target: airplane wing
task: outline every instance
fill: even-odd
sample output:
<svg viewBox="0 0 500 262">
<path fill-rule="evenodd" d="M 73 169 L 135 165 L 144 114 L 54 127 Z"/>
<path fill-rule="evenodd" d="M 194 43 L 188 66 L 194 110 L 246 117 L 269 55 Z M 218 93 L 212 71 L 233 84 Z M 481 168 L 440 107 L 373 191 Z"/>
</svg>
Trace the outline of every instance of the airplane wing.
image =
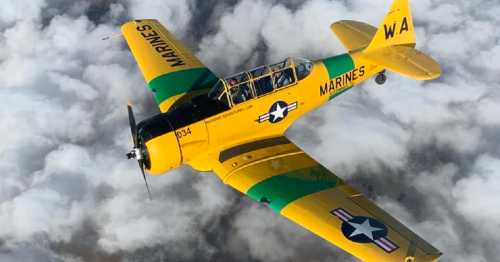
<svg viewBox="0 0 500 262">
<path fill-rule="evenodd" d="M 181 99 L 185 99 L 200 93 L 208 91 L 217 81 L 219 78 L 206 67 L 179 41 L 164 27 L 156 20 L 136 20 L 125 23 L 122 27 L 122 33 L 127 42 L 129 47 L 137 62 L 149 87 L 154 94 L 155 99 L 162 112 L 166 112 L 173 105 Z"/>
<path fill-rule="evenodd" d="M 284 216 L 335 245 L 364 261 L 409 262 L 437 261 L 440 256 L 440 252 L 376 205 L 309 156 L 285 137 L 278 137 L 237 146 L 226 150 L 220 153 L 218 162 L 214 171 L 223 181 L 256 201 L 266 204 L 274 211 Z"/>
<path fill-rule="evenodd" d="M 331 30 L 335 33 L 342 43 L 349 51 L 356 50 L 367 47 L 377 32 L 377 28 L 365 23 L 356 21 L 348 20 L 344 20 L 333 23 L 331 26 Z"/>
</svg>

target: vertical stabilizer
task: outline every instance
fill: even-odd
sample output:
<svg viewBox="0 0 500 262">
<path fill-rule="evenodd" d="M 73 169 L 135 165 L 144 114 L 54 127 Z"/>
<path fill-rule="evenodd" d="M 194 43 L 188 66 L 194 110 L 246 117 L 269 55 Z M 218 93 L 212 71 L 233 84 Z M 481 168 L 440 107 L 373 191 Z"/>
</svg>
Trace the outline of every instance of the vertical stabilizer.
<svg viewBox="0 0 500 262">
<path fill-rule="evenodd" d="M 397 45 L 408 45 L 415 46 L 416 38 L 409 0 L 395 0 L 392 5 L 390 10 L 384 19 L 373 39 L 365 51 L 369 52 L 376 49 Z"/>
</svg>

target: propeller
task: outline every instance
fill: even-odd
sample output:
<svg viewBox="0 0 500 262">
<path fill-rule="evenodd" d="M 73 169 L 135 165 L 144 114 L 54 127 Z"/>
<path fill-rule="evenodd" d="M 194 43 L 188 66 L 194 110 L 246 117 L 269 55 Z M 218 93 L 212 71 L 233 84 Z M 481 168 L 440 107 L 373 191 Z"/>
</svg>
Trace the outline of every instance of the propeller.
<svg viewBox="0 0 500 262">
<path fill-rule="evenodd" d="M 128 114 L 130 127 L 134 145 L 133 149 L 128 153 L 126 155 L 128 159 L 136 159 L 138 162 L 148 193 L 150 201 L 152 199 L 150 187 L 147 181 L 146 175 L 144 170 L 145 162 L 144 149 L 142 143 L 139 142 L 138 136 L 138 132 L 136 123 L 131 103 L 127 105 L 128 110 Z"/>
</svg>

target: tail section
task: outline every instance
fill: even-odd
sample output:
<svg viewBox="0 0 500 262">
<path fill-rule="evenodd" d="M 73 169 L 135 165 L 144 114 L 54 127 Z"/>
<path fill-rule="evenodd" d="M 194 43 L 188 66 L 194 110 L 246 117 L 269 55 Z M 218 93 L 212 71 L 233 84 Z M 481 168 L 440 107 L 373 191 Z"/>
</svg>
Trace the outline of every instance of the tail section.
<svg viewBox="0 0 500 262">
<path fill-rule="evenodd" d="M 340 21 L 333 24 L 331 28 L 341 41 L 351 52 L 355 52 L 363 61 L 379 66 L 381 70 L 386 69 L 417 80 L 429 80 L 437 78 L 441 75 L 441 69 L 439 64 L 430 57 L 415 49 L 416 38 L 409 0 L 394 0 L 390 10 L 386 16 L 381 26 L 377 29 L 361 22 L 351 21 Z"/>
<path fill-rule="evenodd" d="M 391 8 L 368 47 L 364 51 L 369 52 L 376 49 L 381 48 L 398 45 L 404 45 L 415 46 L 416 38 L 410 7 L 409 0 L 395 0 L 393 3 Z"/>
</svg>

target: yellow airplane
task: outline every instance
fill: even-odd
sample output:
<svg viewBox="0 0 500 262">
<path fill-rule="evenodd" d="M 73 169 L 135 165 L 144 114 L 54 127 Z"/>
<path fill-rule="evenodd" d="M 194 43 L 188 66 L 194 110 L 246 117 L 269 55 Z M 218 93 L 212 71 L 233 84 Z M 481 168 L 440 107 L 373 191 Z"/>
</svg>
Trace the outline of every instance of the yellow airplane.
<svg viewBox="0 0 500 262">
<path fill-rule="evenodd" d="M 351 89 L 355 85 L 375 76 L 378 84 L 385 83 L 385 69 L 418 80 L 433 80 L 442 74 L 439 64 L 415 48 L 414 25 L 408 0 L 395 0 L 379 29 L 362 22 L 344 20 L 332 24 L 331 29 L 350 52 L 316 61 L 291 58 L 276 64 L 262 66 L 224 78 L 219 78 L 206 67 L 179 41 L 156 20 L 134 20 L 122 25 L 122 32 L 162 112 L 136 125 L 131 105 L 128 107 L 134 145 L 133 150 L 127 154 L 128 158 L 138 160 L 145 180 L 144 170 L 153 175 L 158 175 L 185 164 L 201 172 L 213 171 L 222 181 L 344 250 L 364 261 L 437 261 L 442 253 L 410 230 L 308 155 L 283 135 L 285 131 L 300 117 Z"/>
</svg>

